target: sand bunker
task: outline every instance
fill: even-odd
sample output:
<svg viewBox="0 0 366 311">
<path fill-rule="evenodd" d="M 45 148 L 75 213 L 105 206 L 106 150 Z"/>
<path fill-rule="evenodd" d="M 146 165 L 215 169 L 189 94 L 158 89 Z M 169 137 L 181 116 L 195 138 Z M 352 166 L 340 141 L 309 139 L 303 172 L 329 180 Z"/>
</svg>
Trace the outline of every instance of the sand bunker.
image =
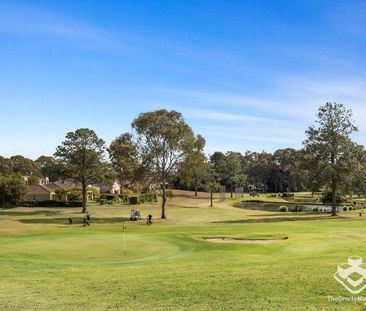
<svg viewBox="0 0 366 311">
<path fill-rule="evenodd" d="M 203 237 L 204 240 L 215 243 L 227 243 L 246 244 L 267 244 L 277 242 L 288 239 L 288 237 L 276 239 L 245 239 L 241 238 L 225 237 Z"/>
</svg>

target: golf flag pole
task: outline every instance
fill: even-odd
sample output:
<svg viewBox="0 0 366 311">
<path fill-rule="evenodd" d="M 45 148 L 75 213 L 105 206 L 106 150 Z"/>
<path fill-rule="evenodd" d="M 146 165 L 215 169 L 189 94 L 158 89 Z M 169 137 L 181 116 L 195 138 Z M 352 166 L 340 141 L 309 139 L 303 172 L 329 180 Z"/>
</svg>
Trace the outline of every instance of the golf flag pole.
<svg viewBox="0 0 366 311">
<path fill-rule="evenodd" d="M 122 229 L 123 233 L 123 244 L 124 254 L 126 257 L 127 252 L 126 254 L 126 227 L 123 223 Z"/>
</svg>

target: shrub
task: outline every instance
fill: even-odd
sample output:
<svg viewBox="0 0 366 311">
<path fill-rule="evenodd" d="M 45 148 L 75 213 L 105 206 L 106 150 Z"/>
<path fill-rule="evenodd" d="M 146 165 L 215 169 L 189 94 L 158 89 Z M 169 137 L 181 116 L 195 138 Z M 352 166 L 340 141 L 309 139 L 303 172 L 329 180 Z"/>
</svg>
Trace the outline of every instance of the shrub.
<svg viewBox="0 0 366 311">
<path fill-rule="evenodd" d="M 349 210 L 350 211 L 354 210 L 353 209 L 350 205 Z"/>
<path fill-rule="evenodd" d="M 59 188 L 60 189 L 55 189 L 56 199 L 59 201 L 66 201 L 68 193 L 69 192 L 65 189 Z"/>
<path fill-rule="evenodd" d="M 134 194 L 134 193 L 131 189 L 125 188 L 123 189 L 121 189 L 120 194 L 123 195 L 128 195 L 130 196 Z"/>
<path fill-rule="evenodd" d="M 141 204 L 145 203 L 145 197 L 146 196 L 142 195 L 137 199 L 139 199 L 139 203 Z"/>
<path fill-rule="evenodd" d="M 106 199 L 100 199 L 99 202 L 100 205 L 105 205 L 107 201 Z"/>
<path fill-rule="evenodd" d="M 280 206 L 279 209 L 280 212 L 288 212 L 288 207 L 286 206 Z"/>
<path fill-rule="evenodd" d="M 112 194 L 104 193 L 101 195 L 101 199 L 104 199 L 112 201 L 113 200 L 117 197 L 119 196 L 115 194 Z"/>
<path fill-rule="evenodd" d="M 167 198 L 171 199 L 175 198 L 174 197 L 173 191 L 169 189 L 169 190 L 166 191 L 166 194 Z"/>
<path fill-rule="evenodd" d="M 78 201 L 82 200 L 82 191 L 80 187 L 76 186 L 68 192 L 68 200 L 73 201 Z"/>
<path fill-rule="evenodd" d="M 343 208 L 343 211 L 347 211 L 347 207 L 345 205 Z"/>
<path fill-rule="evenodd" d="M 153 194 L 153 198 L 154 202 L 158 202 L 158 194 L 156 192 Z"/>
<path fill-rule="evenodd" d="M 304 206 L 300 204 L 298 204 L 292 209 L 290 210 L 293 212 L 303 212 L 304 210 Z"/>
<path fill-rule="evenodd" d="M 122 199 L 118 196 L 120 195 L 115 195 L 113 199 L 112 200 L 111 199 L 112 203 L 116 204 L 120 204 L 122 201 Z"/>
<path fill-rule="evenodd" d="M 127 203 L 128 201 L 128 195 L 126 194 L 119 194 L 118 196 L 121 200 L 122 202 Z"/>
<path fill-rule="evenodd" d="M 323 194 L 321 200 L 324 205 L 332 203 L 332 193 L 330 192 L 326 192 L 324 193 Z M 340 195 L 336 195 L 336 200 L 337 206 L 345 201 L 343 197 Z"/>
<path fill-rule="evenodd" d="M 154 194 L 150 193 L 148 194 L 144 194 L 144 198 L 145 202 L 153 202 L 154 200 Z"/>
<path fill-rule="evenodd" d="M 17 205 L 23 198 L 26 193 L 26 186 L 23 178 L 19 175 L 13 175 L 11 176 L 4 176 L 0 177 L 0 207 L 13 207 Z"/>
<path fill-rule="evenodd" d="M 286 197 L 287 198 L 294 197 L 294 193 L 284 192 L 283 194 L 282 192 L 282 197 L 285 198 Z"/>
<path fill-rule="evenodd" d="M 318 212 L 319 210 L 318 206 L 317 208 L 316 206 L 314 209 L 313 207 L 313 212 Z"/>
<path fill-rule="evenodd" d="M 112 205 L 115 203 L 111 200 L 107 200 L 106 202 L 108 205 Z"/>
<path fill-rule="evenodd" d="M 139 197 L 137 196 L 133 196 L 129 198 L 129 204 L 136 205 L 134 204 L 138 204 L 140 203 L 139 201 Z"/>
</svg>

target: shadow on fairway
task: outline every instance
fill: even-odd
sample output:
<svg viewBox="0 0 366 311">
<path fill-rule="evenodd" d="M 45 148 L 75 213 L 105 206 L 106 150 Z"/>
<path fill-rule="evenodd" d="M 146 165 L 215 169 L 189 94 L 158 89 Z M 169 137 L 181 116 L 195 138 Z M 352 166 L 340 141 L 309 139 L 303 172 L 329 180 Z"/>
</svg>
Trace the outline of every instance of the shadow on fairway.
<svg viewBox="0 0 366 311">
<path fill-rule="evenodd" d="M 22 219 L 18 220 L 19 222 L 27 224 L 63 224 L 68 225 L 68 221 L 66 216 L 62 218 L 52 218 L 44 219 L 46 218 L 28 219 Z M 129 218 L 125 217 L 112 217 L 108 218 L 92 218 L 91 220 L 91 224 L 98 224 L 117 223 L 122 222 L 129 221 Z M 80 217 L 76 217 L 74 218 L 73 219 L 73 225 L 83 224 L 82 223 L 82 218 Z"/>
<path fill-rule="evenodd" d="M 313 216 L 309 217 L 282 217 L 264 218 L 246 219 L 238 220 L 216 221 L 212 222 L 215 223 L 222 223 L 233 224 L 238 223 L 236 224 L 245 223 L 274 223 L 278 222 L 299 221 L 309 221 L 330 220 L 334 220 L 347 219 L 347 218 L 339 216 L 333 217 L 329 216 L 323 217 L 325 216 Z"/>
<path fill-rule="evenodd" d="M 0 216 L 31 216 L 35 215 L 54 216 L 60 214 L 60 211 L 39 210 L 35 211 L 19 211 L 21 212 L 16 211 L 4 210 L 0 210 Z"/>
<path fill-rule="evenodd" d="M 326 218 L 330 217 L 330 213 L 325 214 L 313 213 L 299 212 L 301 213 L 294 212 L 282 213 L 278 212 L 262 211 L 266 213 L 256 214 L 249 214 L 245 216 L 252 217 L 274 217 L 276 216 L 282 218 L 302 217 L 311 217 Z M 341 218 L 341 216 L 337 216 L 336 218 Z"/>
</svg>

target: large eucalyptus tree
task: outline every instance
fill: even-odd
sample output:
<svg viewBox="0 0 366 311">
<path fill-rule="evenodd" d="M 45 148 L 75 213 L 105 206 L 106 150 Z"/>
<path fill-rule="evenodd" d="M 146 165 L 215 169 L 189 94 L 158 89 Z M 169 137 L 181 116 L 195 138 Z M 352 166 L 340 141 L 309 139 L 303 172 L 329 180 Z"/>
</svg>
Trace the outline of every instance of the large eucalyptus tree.
<svg viewBox="0 0 366 311">
<path fill-rule="evenodd" d="M 179 112 L 162 109 L 157 111 L 142 113 L 133 121 L 132 126 L 137 135 L 136 140 L 142 164 L 149 167 L 149 171 L 161 186 L 162 194 L 162 209 L 161 218 L 166 219 L 167 186 L 168 178 L 171 173 L 176 170 L 178 164 L 182 162 L 194 147 L 195 137 L 191 128 L 185 121 Z"/>
<path fill-rule="evenodd" d="M 358 130 L 352 118 L 352 111 L 340 103 L 328 103 L 320 107 L 317 116 L 316 125 L 311 126 L 306 132 L 306 139 L 303 143 L 307 154 L 308 168 L 313 173 L 312 175 L 317 185 L 330 189 L 332 196 L 332 216 L 337 215 L 337 191 L 348 184 L 357 165 L 357 158 L 355 157 L 356 145 L 351 139 L 351 134 Z"/>
</svg>

